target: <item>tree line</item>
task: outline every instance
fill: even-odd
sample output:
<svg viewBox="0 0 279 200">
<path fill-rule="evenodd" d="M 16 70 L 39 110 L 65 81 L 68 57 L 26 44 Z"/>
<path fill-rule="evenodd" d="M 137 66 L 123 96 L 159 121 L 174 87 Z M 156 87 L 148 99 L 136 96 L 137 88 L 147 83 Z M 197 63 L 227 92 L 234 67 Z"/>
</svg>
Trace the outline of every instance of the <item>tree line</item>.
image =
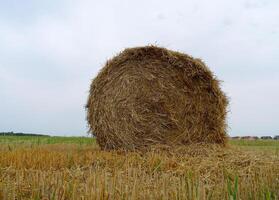
<svg viewBox="0 0 279 200">
<path fill-rule="evenodd" d="M 27 133 L 21 133 L 7 132 L 0 132 L 0 136 L 39 136 L 40 137 L 44 136 L 51 137 L 49 135 L 41 134 Z"/>
</svg>

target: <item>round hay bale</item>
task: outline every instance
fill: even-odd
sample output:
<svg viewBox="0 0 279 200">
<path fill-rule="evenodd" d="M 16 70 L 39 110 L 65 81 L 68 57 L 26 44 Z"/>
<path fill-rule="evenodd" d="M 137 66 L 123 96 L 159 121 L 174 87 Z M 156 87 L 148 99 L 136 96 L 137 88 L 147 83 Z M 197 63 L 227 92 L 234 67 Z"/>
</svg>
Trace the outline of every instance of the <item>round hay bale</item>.
<svg viewBox="0 0 279 200">
<path fill-rule="evenodd" d="M 131 150 L 149 147 L 152 145 L 182 145 L 194 143 L 215 143 L 224 145 L 227 141 L 226 128 L 226 110 L 228 102 L 226 96 L 220 89 L 219 82 L 212 73 L 202 61 L 181 53 L 153 46 L 145 46 L 147 47 L 128 48 L 107 62 L 105 66 L 93 81 L 91 85 L 88 101 L 86 106 L 87 110 L 87 118 L 90 130 L 95 137 L 96 135 L 97 142 L 102 149 L 126 149 Z"/>
</svg>

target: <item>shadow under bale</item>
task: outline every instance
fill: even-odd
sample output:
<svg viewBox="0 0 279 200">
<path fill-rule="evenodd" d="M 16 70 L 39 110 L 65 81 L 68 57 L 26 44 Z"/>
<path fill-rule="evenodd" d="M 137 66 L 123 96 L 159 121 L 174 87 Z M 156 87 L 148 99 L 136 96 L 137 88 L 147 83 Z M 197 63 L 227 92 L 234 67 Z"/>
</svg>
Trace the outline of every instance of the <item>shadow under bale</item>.
<svg viewBox="0 0 279 200">
<path fill-rule="evenodd" d="M 228 101 L 225 95 L 220 89 L 219 82 L 208 68 L 201 60 L 193 58 L 185 54 L 153 46 L 145 46 L 147 47 L 130 48 L 125 50 L 107 62 L 105 66 L 93 81 L 91 85 L 87 105 L 87 118 L 91 134 L 96 136 L 97 142 L 102 149 L 124 149 L 128 150 L 145 149 L 157 144 L 170 146 L 177 145 L 185 145 L 195 143 L 212 143 L 225 145 L 227 141 L 226 128 L 226 116 Z"/>
</svg>

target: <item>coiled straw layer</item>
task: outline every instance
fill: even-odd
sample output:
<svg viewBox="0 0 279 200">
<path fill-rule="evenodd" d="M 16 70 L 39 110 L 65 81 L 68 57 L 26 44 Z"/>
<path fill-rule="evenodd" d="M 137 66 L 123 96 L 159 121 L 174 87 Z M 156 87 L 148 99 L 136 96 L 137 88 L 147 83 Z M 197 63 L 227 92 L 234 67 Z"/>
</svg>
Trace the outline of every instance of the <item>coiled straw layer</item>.
<svg viewBox="0 0 279 200">
<path fill-rule="evenodd" d="M 201 60 L 193 58 L 185 54 L 153 46 L 145 46 L 147 47 L 130 48 L 125 50 L 107 62 L 104 67 L 93 81 L 91 85 L 88 101 L 86 106 L 87 110 L 87 119 L 91 133 L 96 136 L 97 142 L 102 149 L 124 149 L 128 150 L 145 149 L 158 144 L 170 146 L 185 145 L 195 143 L 212 143 L 225 145 L 227 140 L 226 129 L 226 112 L 228 101 L 225 95 L 220 89 L 219 82 L 208 68 Z"/>
</svg>

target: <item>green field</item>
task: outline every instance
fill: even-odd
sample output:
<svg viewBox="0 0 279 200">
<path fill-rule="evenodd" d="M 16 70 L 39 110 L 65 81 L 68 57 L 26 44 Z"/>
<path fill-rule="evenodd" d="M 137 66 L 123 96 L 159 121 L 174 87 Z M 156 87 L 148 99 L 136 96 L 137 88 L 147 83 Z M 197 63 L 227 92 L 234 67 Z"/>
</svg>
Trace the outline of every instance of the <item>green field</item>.
<svg viewBox="0 0 279 200">
<path fill-rule="evenodd" d="M 279 141 L 269 140 L 248 141 L 244 140 L 231 140 L 227 149 L 213 146 L 192 145 L 176 151 L 157 150 L 143 153 L 139 152 L 103 151 L 97 145 L 95 139 L 88 137 L 45 137 L 23 136 L 0 136 L 0 200 L 19 199 L 112 199 L 187 199 L 191 200 L 206 199 L 267 199 L 279 199 Z"/>
<path fill-rule="evenodd" d="M 279 140 L 257 140 L 253 141 L 245 140 L 230 140 L 229 144 L 234 145 L 247 150 L 266 150 L 270 150 L 279 151 Z"/>
<path fill-rule="evenodd" d="M 0 144 L 34 144 L 32 145 L 41 144 L 70 144 L 91 145 L 95 145 L 95 139 L 91 137 L 66 137 L 52 136 L 54 137 L 42 136 L 38 137 L 32 136 L 0 136 Z M 228 144 L 232 145 L 247 149 L 262 150 L 262 149 L 273 150 L 279 150 L 279 140 L 257 140 L 253 141 L 249 140 L 230 140 Z"/>
<path fill-rule="evenodd" d="M 79 144 L 83 145 L 90 144 L 94 144 L 96 140 L 90 137 L 63 137 L 53 136 L 55 137 L 42 136 L 38 137 L 34 136 L 0 136 L 0 144 L 34 144 L 32 145 L 41 144 Z"/>
</svg>

